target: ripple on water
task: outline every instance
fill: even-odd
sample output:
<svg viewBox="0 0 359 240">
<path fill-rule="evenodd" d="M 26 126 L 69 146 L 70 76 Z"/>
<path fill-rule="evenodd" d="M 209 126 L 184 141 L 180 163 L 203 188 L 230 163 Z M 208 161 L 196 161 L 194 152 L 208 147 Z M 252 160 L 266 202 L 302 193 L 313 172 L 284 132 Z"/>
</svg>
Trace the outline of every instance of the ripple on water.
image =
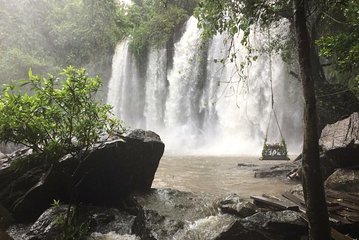
<svg viewBox="0 0 359 240">
<path fill-rule="evenodd" d="M 229 193 L 236 193 L 242 197 L 247 199 L 252 195 L 262 194 L 275 195 L 280 194 L 286 189 L 290 188 L 293 184 L 284 179 L 272 178 L 254 178 L 254 169 L 282 164 L 284 161 L 259 161 L 256 157 L 236 156 L 171 156 L 165 155 L 161 160 L 153 183 L 153 187 L 158 188 L 171 188 L 183 191 L 200 192 L 204 192 L 217 195 L 221 195 Z"/>
</svg>

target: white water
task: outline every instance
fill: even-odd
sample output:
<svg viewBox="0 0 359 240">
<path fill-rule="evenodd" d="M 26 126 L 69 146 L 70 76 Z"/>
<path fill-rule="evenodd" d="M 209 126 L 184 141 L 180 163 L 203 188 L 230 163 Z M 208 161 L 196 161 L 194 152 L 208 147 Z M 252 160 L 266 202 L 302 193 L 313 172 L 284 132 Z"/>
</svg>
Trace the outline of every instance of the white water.
<svg viewBox="0 0 359 240">
<path fill-rule="evenodd" d="M 125 121 L 128 126 L 136 128 L 145 128 L 159 133 L 166 146 L 167 153 L 176 154 L 235 155 L 241 154 L 252 155 L 260 155 L 271 110 L 271 101 L 269 57 L 265 55 L 259 57 L 257 61 L 244 69 L 249 78 L 245 81 L 237 74 L 234 62 L 223 66 L 220 62 L 215 63 L 213 59 L 221 59 L 227 54 L 228 48 L 223 42 L 225 36 L 217 36 L 212 39 L 206 48 L 201 47 L 200 31 L 197 27 L 197 20 L 191 16 L 181 37 L 175 45 L 172 68 L 167 68 L 167 49 L 150 49 L 145 73 L 141 74 L 133 55 L 130 53 L 128 40 L 118 44 L 113 60 L 112 78 L 109 83 L 108 102 L 114 106 L 115 114 Z M 300 152 L 302 135 L 302 95 L 299 81 L 288 74 L 289 70 L 278 55 L 272 55 L 272 72 L 275 107 L 284 137 L 290 153 Z M 247 50 L 239 44 L 240 40 L 238 37 L 236 44 L 238 50 L 236 63 L 239 65 L 245 58 Z M 265 34 L 258 33 L 251 37 L 252 45 L 259 46 L 266 44 Z M 279 132 L 274 124 L 270 126 L 270 140 L 279 142 Z M 272 29 L 273 34 L 287 31 L 284 25 L 281 29 Z"/>
</svg>

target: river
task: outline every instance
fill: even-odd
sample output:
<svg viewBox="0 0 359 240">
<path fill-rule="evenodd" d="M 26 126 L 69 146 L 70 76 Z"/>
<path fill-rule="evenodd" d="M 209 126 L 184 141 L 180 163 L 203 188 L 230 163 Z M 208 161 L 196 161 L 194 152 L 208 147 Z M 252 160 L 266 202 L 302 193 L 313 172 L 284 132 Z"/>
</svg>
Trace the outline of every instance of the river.
<svg viewBox="0 0 359 240">
<path fill-rule="evenodd" d="M 274 195 L 279 195 L 285 190 L 290 188 L 294 183 L 284 178 L 254 178 L 254 169 L 273 166 L 284 162 L 282 161 L 259 161 L 257 157 L 249 156 L 197 156 L 175 155 L 165 155 L 161 159 L 152 187 L 157 188 L 171 188 L 184 191 L 199 192 L 204 192 L 219 195 L 223 195 L 229 193 L 236 193 L 242 197 L 248 199 L 252 195 L 259 195 L 263 194 Z"/>
</svg>

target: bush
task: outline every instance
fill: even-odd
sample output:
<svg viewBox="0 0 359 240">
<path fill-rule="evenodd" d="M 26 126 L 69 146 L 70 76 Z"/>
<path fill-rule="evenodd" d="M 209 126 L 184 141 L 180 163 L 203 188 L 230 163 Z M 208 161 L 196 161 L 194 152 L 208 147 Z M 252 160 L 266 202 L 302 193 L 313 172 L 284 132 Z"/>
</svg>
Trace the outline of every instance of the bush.
<svg viewBox="0 0 359 240">
<path fill-rule="evenodd" d="M 29 70 L 29 79 L 23 81 L 19 84 L 6 85 L 3 90 L 3 94 L 0 100 L 0 141 L 5 143 L 10 142 L 27 146 L 32 149 L 35 153 L 44 154 L 48 160 L 55 160 L 64 154 L 70 153 L 76 156 L 87 151 L 92 144 L 98 140 L 101 133 L 112 133 L 121 130 L 121 125 L 119 121 L 111 117 L 111 106 L 95 101 L 95 96 L 101 85 L 99 77 L 89 77 L 84 69 L 77 69 L 70 66 L 62 71 L 58 77 L 54 76 L 44 77 L 34 75 Z M 29 94 L 23 89 L 25 85 L 30 87 Z"/>
</svg>

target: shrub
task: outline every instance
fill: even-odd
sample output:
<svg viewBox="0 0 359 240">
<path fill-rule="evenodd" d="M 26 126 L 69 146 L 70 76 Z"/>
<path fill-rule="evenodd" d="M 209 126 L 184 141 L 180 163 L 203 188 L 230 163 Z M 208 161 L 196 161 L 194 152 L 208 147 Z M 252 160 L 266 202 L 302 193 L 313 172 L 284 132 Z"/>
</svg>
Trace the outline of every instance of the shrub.
<svg viewBox="0 0 359 240">
<path fill-rule="evenodd" d="M 89 77 L 84 69 L 77 69 L 70 66 L 62 71 L 58 76 L 40 77 L 42 76 L 33 75 L 30 69 L 28 80 L 24 80 L 17 84 L 5 85 L 0 101 L 0 141 L 5 143 L 10 142 L 27 146 L 32 149 L 35 153 L 44 154 L 47 160 L 53 160 L 67 153 L 77 156 L 87 151 L 91 145 L 99 139 L 100 134 L 105 133 L 112 133 L 121 130 L 121 125 L 119 121 L 111 117 L 111 106 L 95 101 L 95 96 L 101 85 L 99 77 Z M 23 86 L 28 86 L 30 89 L 25 90 Z"/>
</svg>

